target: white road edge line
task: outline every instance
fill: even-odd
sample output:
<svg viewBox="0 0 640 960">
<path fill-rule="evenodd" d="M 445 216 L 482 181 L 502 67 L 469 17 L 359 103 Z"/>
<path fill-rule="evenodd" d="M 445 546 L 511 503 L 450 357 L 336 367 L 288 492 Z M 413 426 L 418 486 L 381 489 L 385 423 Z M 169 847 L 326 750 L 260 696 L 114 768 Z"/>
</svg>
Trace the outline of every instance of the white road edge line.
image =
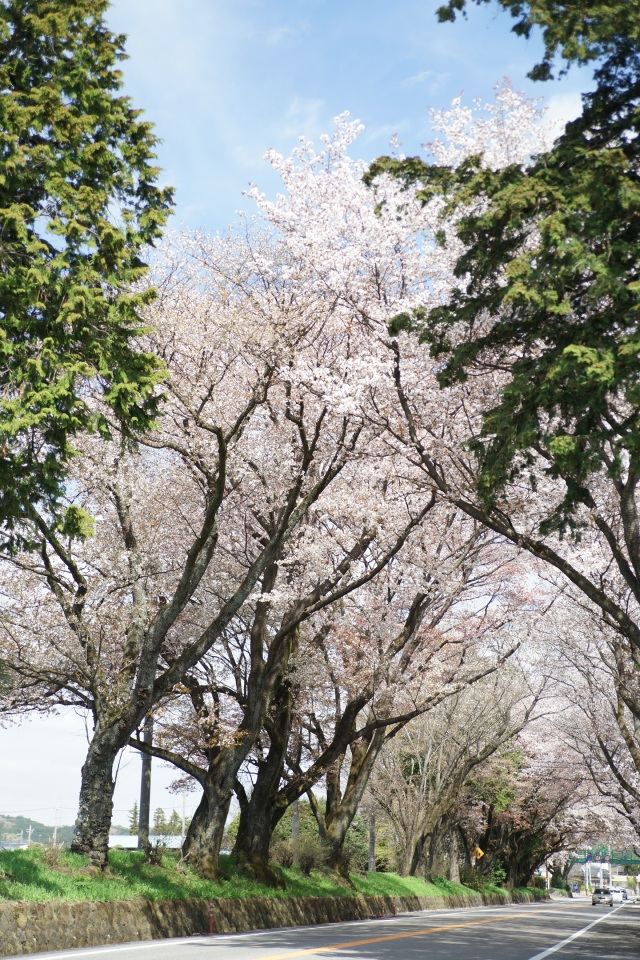
<svg viewBox="0 0 640 960">
<path fill-rule="evenodd" d="M 533 906 L 538 907 L 547 901 L 520 904 L 507 904 L 488 907 L 467 907 L 438 911 L 417 911 L 395 916 L 374 917 L 356 921 L 337 921 L 321 924 L 280 928 L 269 928 L 261 930 L 209 935 L 205 934 L 186 937 L 136 942 L 121 945 L 115 944 L 104 944 L 86 948 L 73 948 L 56 952 L 45 952 L 34 954 L 34 960 L 64 960 L 87 956 L 95 957 L 102 954 L 175 946 L 182 944 L 209 944 L 222 942 L 231 939 L 246 939 L 283 931 L 310 931 L 345 924 L 353 927 L 375 923 L 381 923 L 397 920 L 418 919 L 417 914 L 426 915 L 435 918 L 446 918 L 460 916 L 460 914 L 482 911 L 482 915 L 503 911 L 511 907 Z M 21 956 L 16 955 L 3 960 L 21 960 Z M 540 960 L 536 957 L 530 960 Z M 526 911 L 521 912 L 526 916 Z"/>
<path fill-rule="evenodd" d="M 151 947 L 166 946 L 170 945 L 176 946 L 182 943 L 203 943 L 210 942 L 212 938 L 204 937 L 175 938 L 159 941 L 155 940 L 142 943 L 133 942 L 122 946 L 110 945 L 99 945 L 83 950 L 74 948 L 64 951 L 32 954 L 36 960 L 62 960 L 62 958 L 71 958 L 87 956 L 96 956 L 102 953 L 113 953 L 134 950 L 147 949 Z M 21 960 L 21 954 L 14 957 L 5 958 L 7 960 Z"/>
<path fill-rule="evenodd" d="M 594 926 L 612 915 L 621 909 L 622 905 L 598 917 L 583 928 L 557 944 L 528 959 L 530 960 L 544 960 L 581 936 Z"/>
</svg>

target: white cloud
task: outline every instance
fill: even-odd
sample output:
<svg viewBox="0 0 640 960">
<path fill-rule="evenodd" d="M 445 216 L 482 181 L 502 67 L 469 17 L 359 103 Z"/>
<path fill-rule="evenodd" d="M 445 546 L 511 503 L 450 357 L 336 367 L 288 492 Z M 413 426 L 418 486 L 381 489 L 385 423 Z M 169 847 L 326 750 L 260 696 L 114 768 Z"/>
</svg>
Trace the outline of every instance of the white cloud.
<svg viewBox="0 0 640 960">
<path fill-rule="evenodd" d="M 259 168 L 265 153 L 265 147 L 264 143 L 237 143 L 229 142 L 228 147 L 230 153 L 238 167 L 254 173 Z"/>
<path fill-rule="evenodd" d="M 424 70 L 403 80 L 402 85 L 405 86 L 413 86 L 422 83 L 435 76 L 434 72 L 430 70 Z"/>
<path fill-rule="evenodd" d="M 435 95 L 447 85 L 450 79 L 450 72 L 438 72 L 431 70 L 423 70 L 401 81 L 401 86 L 409 89 L 417 87 L 423 87 L 425 94 L 431 97 Z"/>
<path fill-rule="evenodd" d="M 580 115 L 582 108 L 581 95 L 576 91 L 555 94 L 545 101 L 545 121 L 550 127 L 554 137 L 559 136 L 564 130 L 566 123 Z"/>
<path fill-rule="evenodd" d="M 266 44 L 270 46 L 278 45 L 291 39 L 297 35 L 297 31 L 292 27 L 284 25 L 283 26 L 272 28 L 263 34 L 263 39 Z"/>
<path fill-rule="evenodd" d="M 294 96 L 289 102 L 282 125 L 276 128 L 278 140 L 302 136 L 312 139 L 322 133 L 328 132 L 324 129 L 327 125 L 323 116 L 323 111 L 326 107 L 325 99 L 299 96 Z"/>
</svg>

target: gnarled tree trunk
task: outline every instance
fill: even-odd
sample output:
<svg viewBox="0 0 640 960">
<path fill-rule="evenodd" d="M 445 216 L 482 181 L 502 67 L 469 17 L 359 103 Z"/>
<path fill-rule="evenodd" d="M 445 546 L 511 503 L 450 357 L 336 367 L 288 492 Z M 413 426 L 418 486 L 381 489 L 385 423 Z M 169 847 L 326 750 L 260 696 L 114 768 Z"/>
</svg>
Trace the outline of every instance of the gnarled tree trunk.
<svg viewBox="0 0 640 960">
<path fill-rule="evenodd" d="M 273 832 L 286 809 L 286 805 L 275 803 L 284 765 L 286 750 L 291 727 L 293 702 L 289 683 L 285 680 L 280 685 L 273 703 L 272 716 L 266 726 L 270 737 L 270 745 L 266 757 L 259 762 L 257 775 L 250 798 L 241 804 L 240 820 L 234 849 L 234 853 L 241 864 L 247 865 L 258 881 L 274 887 L 284 887 L 282 879 L 269 865 L 269 850 Z"/>
<path fill-rule="evenodd" d="M 232 763 L 218 765 L 219 772 L 227 774 L 219 777 L 207 776 L 203 783 L 203 796 L 197 809 L 182 847 L 183 855 L 202 877 L 216 881 L 219 877 L 219 854 L 232 795 L 232 788 L 229 784 L 229 778 L 232 784 L 235 777 Z M 224 766 L 224 771 L 219 769 Z"/>
<path fill-rule="evenodd" d="M 206 792 L 203 790 L 198 806 L 193 816 L 183 841 L 182 850 L 182 857 L 187 858 L 189 854 L 189 850 L 197 844 L 197 838 L 206 826 L 208 815 L 208 801 Z"/>
<path fill-rule="evenodd" d="M 347 832 L 356 814 L 376 759 L 384 743 L 385 737 L 385 728 L 378 728 L 367 737 L 356 740 L 351 744 L 351 762 L 344 794 L 340 795 L 340 784 L 336 781 L 327 792 L 327 809 L 325 817 L 326 837 L 328 848 L 328 865 L 348 878 L 348 865 L 345 860 L 344 847 Z"/>
<path fill-rule="evenodd" d="M 78 813 L 71 849 L 75 852 L 87 855 L 93 864 L 104 870 L 108 859 L 108 842 L 113 810 L 113 794 L 114 790 L 113 769 L 115 759 L 123 744 L 113 729 L 102 731 L 98 725 L 90 744 L 86 759 L 82 768 Z"/>
</svg>

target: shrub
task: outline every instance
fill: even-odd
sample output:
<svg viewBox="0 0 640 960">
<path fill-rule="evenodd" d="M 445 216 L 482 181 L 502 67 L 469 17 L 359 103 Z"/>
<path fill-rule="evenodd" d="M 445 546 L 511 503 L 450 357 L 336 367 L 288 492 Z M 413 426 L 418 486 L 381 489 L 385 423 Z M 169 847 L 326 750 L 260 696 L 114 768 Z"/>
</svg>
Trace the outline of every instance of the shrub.
<svg viewBox="0 0 640 960">
<path fill-rule="evenodd" d="M 368 867 L 369 845 L 369 825 L 363 817 L 356 815 L 346 834 L 343 850 L 343 860 L 346 868 L 364 874 Z"/>
<path fill-rule="evenodd" d="M 60 865 L 61 857 L 63 852 L 63 848 L 51 842 L 41 848 L 40 854 L 42 862 L 51 867 L 55 867 Z"/>
<path fill-rule="evenodd" d="M 481 874 L 473 867 L 467 864 L 462 864 L 460 867 L 460 879 L 462 884 L 474 890 L 480 890 L 484 886 L 486 882 Z"/>
<path fill-rule="evenodd" d="M 470 888 L 479 891 L 488 886 L 503 886 L 506 878 L 506 871 L 500 863 L 493 865 L 492 869 L 481 872 L 467 864 L 460 865 L 460 875 L 461 883 Z"/>
<path fill-rule="evenodd" d="M 294 861 L 305 875 L 309 875 L 312 869 L 318 868 L 326 862 L 327 856 L 326 850 L 319 838 L 310 834 L 301 834 L 292 845 L 294 853 Z"/>
<path fill-rule="evenodd" d="M 273 842 L 270 849 L 270 858 L 282 867 L 287 868 L 292 866 L 295 859 L 292 841 L 280 838 L 276 838 Z"/>
<path fill-rule="evenodd" d="M 167 845 L 165 839 L 157 838 L 154 844 L 149 844 L 145 849 L 146 856 L 147 860 L 151 865 L 160 866 L 167 851 Z"/>
</svg>

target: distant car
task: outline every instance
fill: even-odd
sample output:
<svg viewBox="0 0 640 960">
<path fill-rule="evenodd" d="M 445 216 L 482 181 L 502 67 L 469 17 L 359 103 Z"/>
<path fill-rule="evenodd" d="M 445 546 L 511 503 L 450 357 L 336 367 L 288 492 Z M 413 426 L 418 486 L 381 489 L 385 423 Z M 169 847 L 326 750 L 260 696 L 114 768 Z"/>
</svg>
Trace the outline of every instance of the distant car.
<svg viewBox="0 0 640 960">
<path fill-rule="evenodd" d="M 626 892 L 621 889 L 611 888 L 611 906 L 614 903 L 622 903 L 625 898 L 625 894 Z"/>
<path fill-rule="evenodd" d="M 611 905 L 612 901 L 611 896 L 611 890 L 608 888 L 595 888 L 592 895 L 592 905 L 596 905 L 604 903 Z"/>
</svg>

